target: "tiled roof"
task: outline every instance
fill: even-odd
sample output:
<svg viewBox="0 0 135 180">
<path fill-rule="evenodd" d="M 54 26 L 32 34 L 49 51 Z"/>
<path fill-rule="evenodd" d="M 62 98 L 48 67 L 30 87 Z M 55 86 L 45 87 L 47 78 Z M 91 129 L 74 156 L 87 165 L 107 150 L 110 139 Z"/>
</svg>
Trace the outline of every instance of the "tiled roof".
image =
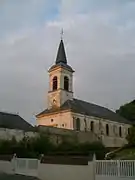
<svg viewBox="0 0 135 180">
<path fill-rule="evenodd" d="M 113 121 L 121 123 L 131 124 L 131 122 L 115 113 L 115 112 L 112 111 L 107 108 L 94 104 L 84 101 L 76 99 L 71 99 L 73 100 L 67 100 L 60 108 L 56 108 L 48 109 L 44 110 L 44 111 L 37 115 L 37 117 L 41 115 L 45 115 L 51 113 L 58 112 L 64 110 L 68 110 L 68 109 L 75 113 L 83 114 L 84 115 L 96 117 Z"/>
</svg>

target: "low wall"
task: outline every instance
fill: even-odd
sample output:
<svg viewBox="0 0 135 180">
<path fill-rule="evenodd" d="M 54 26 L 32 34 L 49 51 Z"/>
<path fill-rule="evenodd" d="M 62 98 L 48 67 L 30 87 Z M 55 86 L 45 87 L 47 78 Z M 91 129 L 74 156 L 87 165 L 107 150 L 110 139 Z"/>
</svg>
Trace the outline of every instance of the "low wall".
<svg viewBox="0 0 135 180">
<path fill-rule="evenodd" d="M 98 139 L 96 137 L 93 133 L 89 132 L 79 132 L 71 130 L 57 128 L 51 127 L 42 126 L 37 129 L 42 132 L 43 132 L 47 135 L 48 135 L 50 139 L 53 143 L 58 144 L 60 143 L 65 139 L 71 142 L 87 142 L 92 142 Z M 35 137 L 39 134 L 36 132 L 26 132 L 22 130 L 14 129 L 0 128 L 0 139 L 11 140 L 13 136 L 14 137 L 15 137 L 17 141 L 19 141 L 25 136 L 31 137 Z"/>
<path fill-rule="evenodd" d="M 11 162 L 9 161 L 4 161 L 0 160 L 0 173 L 13 174 L 14 173 L 13 168 L 13 166 Z"/>
<path fill-rule="evenodd" d="M 135 179 L 135 168 L 134 170 L 135 165 L 135 161 L 133 160 L 120 160 L 122 161 L 116 160 L 107 160 L 100 161 L 96 160 L 92 161 L 89 161 L 88 164 L 84 165 L 80 164 L 83 162 L 76 164 L 65 164 L 65 162 L 60 164 L 54 164 L 54 160 L 52 163 L 44 162 L 43 164 L 40 160 L 36 159 L 32 159 L 16 158 L 14 157 L 11 162 L 9 161 L 0 161 L 0 173 L 15 174 L 19 174 L 27 176 L 32 176 L 37 177 L 42 180 L 63 180 L 61 179 L 68 180 L 120 180 L 122 179 L 127 180 L 131 180 Z"/>
<path fill-rule="evenodd" d="M 76 131 L 67 129 L 63 129 L 54 127 L 40 126 L 38 127 L 39 131 L 44 132 L 49 135 L 49 136 L 53 138 L 54 142 L 58 143 L 62 141 L 63 139 L 64 138 L 71 142 L 80 142 L 78 143 L 90 142 L 90 143 L 98 140 L 97 136 L 93 133 L 92 132 Z"/>
<path fill-rule="evenodd" d="M 12 163 L 14 168 L 14 173 L 27 176 L 32 176 L 37 177 L 42 180 L 62 180 L 60 179 L 69 180 L 90 180 L 88 179 L 94 180 L 94 169 L 93 162 L 88 162 L 88 160 L 83 159 L 85 160 L 77 159 L 80 160 L 75 163 L 72 162 L 77 160 L 72 159 L 69 161 L 68 162 L 68 158 L 64 157 L 66 158 L 59 160 L 60 159 L 56 159 L 56 163 L 55 164 L 54 159 L 49 159 L 51 160 L 50 162 L 46 161 L 43 162 L 37 159 L 32 159 L 18 158 L 14 158 L 12 161 L 15 163 Z M 66 159 L 65 160 L 65 161 L 62 160 Z M 86 162 L 87 161 L 87 163 L 83 163 Z M 84 164 L 86 165 L 81 165 Z"/>
<path fill-rule="evenodd" d="M 29 131 L 31 132 L 26 132 L 22 130 L 14 129 L 0 128 L 0 139 L 9 140 L 11 140 L 13 136 L 14 137 L 15 137 L 17 141 L 19 141 L 25 136 L 33 137 L 37 136 L 37 133 L 35 132 Z"/>
<path fill-rule="evenodd" d="M 94 180 L 93 165 L 93 163 L 89 163 L 88 165 L 66 165 L 50 164 L 41 164 L 39 165 L 38 176 L 41 180 L 73 180 Z"/>
<path fill-rule="evenodd" d="M 37 129 L 40 131 L 45 133 L 50 139 L 52 143 L 58 144 L 62 142 L 65 139 L 70 142 L 77 143 L 77 142 L 81 143 L 88 142 L 90 143 L 98 140 L 98 136 L 91 132 L 77 131 L 65 129 L 55 128 L 56 127 L 39 126 Z M 32 137 L 36 137 L 38 134 L 38 132 L 32 132 L 34 131 L 28 132 L 26 132 L 22 130 L 12 129 L 0 128 L 0 139 L 11 140 L 13 136 L 14 137 L 15 137 L 17 141 L 19 141 L 25 136 Z M 107 147 L 120 147 L 127 143 L 126 139 L 118 137 L 102 136 L 101 140 L 103 144 Z"/>
</svg>

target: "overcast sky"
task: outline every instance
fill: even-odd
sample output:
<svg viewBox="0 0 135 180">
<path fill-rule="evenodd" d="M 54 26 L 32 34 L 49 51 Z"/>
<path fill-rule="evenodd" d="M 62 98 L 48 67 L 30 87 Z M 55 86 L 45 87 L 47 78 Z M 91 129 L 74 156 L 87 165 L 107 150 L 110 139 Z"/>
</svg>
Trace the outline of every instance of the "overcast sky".
<svg viewBox="0 0 135 180">
<path fill-rule="evenodd" d="M 55 61 L 58 45 L 59 45 L 61 28 L 64 28 L 64 41 L 68 60 L 68 64 L 72 66 L 75 70 L 74 79 L 74 96 L 80 99 L 86 100 L 115 110 L 121 105 L 135 98 L 135 12 L 135 0 L 47 0 L 0 0 L 0 111 L 17 112 L 29 122 L 34 123 L 34 115 L 45 109 L 47 102 L 48 80 L 48 69 Z"/>
</svg>

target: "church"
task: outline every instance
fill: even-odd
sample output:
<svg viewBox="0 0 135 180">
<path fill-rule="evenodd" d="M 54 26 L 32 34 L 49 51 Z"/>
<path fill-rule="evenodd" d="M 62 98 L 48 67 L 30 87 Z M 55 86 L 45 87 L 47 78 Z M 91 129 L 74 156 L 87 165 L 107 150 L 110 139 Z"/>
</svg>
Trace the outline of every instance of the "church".
<svg viewBox="0 0 135 180">
<path fill-rule="evenodd" d="M 38 126 L 48 126 L 79 131 L 86 131 L 84 132 L 90 131 L 98 136 L 98 138 L 103 138 L 111 143 L 115 143 L 116 140 L 118 144 L 125 144 L 127 134 L 129 133 L 129 129 L 131 125 L 131 122 L 112 111 L 107 108 L 91 103 L 81 100 L 75 98 L 73 91 L 73 79 L 74 69 L 69 65 L 68 65 L 63 39 L 61 39 L 59 46 L 55 63 L 48 71 L 49 75 L 49 81 L 48 102 L 47 109 L 37 115 L 36 114 L 37 122 Z M 109 141 L 113 139 L 113 142 Z"/>
</svg>

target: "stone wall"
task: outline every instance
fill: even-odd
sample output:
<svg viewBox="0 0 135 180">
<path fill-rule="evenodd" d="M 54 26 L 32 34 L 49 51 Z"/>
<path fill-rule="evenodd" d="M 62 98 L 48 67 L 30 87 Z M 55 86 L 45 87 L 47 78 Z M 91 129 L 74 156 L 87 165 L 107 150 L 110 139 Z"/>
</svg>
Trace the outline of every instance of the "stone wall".
<svg viewBox="0 0 135 180">
<path fill-rule="evenodd" d="M 25 136 L 32 137 L 38 136 L 37 135 L 37 133 L 35 132 L 30 131 L 32 132 L 26 132 L 22 130 L 14 129 L 0 128 L 0 139 L 9 140 L 11 140 L 14 136 L 18 142 L 19 141 Z"/>
<path fill-rule="evenodd" d="M 52 141 L 56 143 L 60 143 L 64 138 L 69 141 L 72 142 L 77 142 L 81 143 L 86 142 L 92 142 L 100 140 L 106 147 L 112 147 L 110 148 L 116 147 L 120 147 L 127 143 L 127 142 L 125 138 L 126 137 L 105 136 L 107 135 L 103 134 L 105 135 L 98 135 L 95 133 L 90 132 L 92 131 L 83 132 L 85 131 L 76 131 L 65 129 L 58 128 L 52 127 L 43 126 L 39 126 L 40 131 L 42 131 L 46 133 L 50 137 Z"/>
<path fill-rule="evenodd" d="M 66 140 L 72 142 L 77 142 L 81 143 L 86 142 L 93 142 L 98 140 L 97 136 L 94 133 L 90 132 L 72 131 L 74 130 L 63 129 L 54 127 L 40 126 L 39 125 L 39 130 L 46 133 L 50 138 L 52 138 L 53 141 L 57 143 L 61 142 L 62 140 Z"/>
<path fill-rule="evenodd" d="M 92 142 L 97 140 L 96 136 L 93 133 L 89 132 L 88 133 L 82 132 L 78 132 L 71 130 L 56 128 L 53 127 L 39 126 L 39 131 L 43 132 L 48 136 L 53 143 L 57 144 L 65 140 L 72 142 Z M 14 137 L 15 137 L 17 141 L 19 141 L 24 137 L 26 136 L 31 137 L 35 137 L 39 134 L 36 132 L 25 132 L 22 130 L 12 129 L 0 128 L 0 139 L 11 140 L 13 136 Z"/>
<path fill-rule="evenodd" d="M 89 142 L 93 142 L 99 140 L 107 147 L 120 147 L 127 143 L 125 136 L 121 137 L 109 136 L 103 135 L 99 136 L 95 133 L 93 133 L 90 131 L 85 132 L 83 131 L 76 131 L 65 129 L 58 128 L 52 127 L 43 126 L 39 126 L 39 131 L 44 132 L 50 139 L 53 143 L 58 144 L 64 140 L 75 143 L 80 142 L 78 143 Z M 10 129 L 0 128 L 0 139 L 4 139 L 11 140 L 13 136 L 14 137 L 15 137 L 17 141 L 21 140 L 24 136 L 33 137 L 35 137 L 39 134 L 36 132 L 25 132 L 21 130 L 14 129 Z"/>
</svg>

